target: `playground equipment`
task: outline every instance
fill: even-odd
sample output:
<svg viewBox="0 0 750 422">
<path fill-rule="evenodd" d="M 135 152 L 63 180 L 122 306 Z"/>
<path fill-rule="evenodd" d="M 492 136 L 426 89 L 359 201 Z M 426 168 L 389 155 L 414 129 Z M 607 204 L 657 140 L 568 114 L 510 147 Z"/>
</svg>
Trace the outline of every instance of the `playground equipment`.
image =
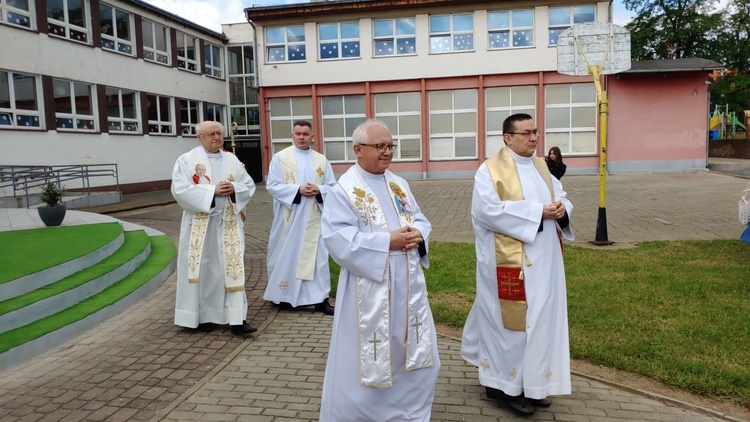
<svg viewBox="0 0 750 422">
<path fill-rule="evenodd" d="M 746 127 L 741 120 L 736 117 L 735 112 L 728 112 L 728 105 L 722 106 L 716 105 L 713 113 L 710 118 L 710 122 L 709 126 L 710 132 L 710 139 L 726 139 L 728 134 L 734 137 L 738 131 L 747 131 Z M 724 112 L 720 111 L 723 106 Z"/>
</svg>

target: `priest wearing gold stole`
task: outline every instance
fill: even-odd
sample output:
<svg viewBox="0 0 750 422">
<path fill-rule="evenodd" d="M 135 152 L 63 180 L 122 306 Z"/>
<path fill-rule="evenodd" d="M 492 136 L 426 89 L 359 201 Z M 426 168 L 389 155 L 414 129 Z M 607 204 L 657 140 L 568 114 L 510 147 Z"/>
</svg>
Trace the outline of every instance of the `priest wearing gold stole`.
<svg viewBox="0 0 750 422">
<path fill-rule="evenodd" d="M 214 324 L 229 324 L 233 334 L 247 334 L 257 331 L 245 321 L 248 307 L 245 291 L 244 254 L 245 247 L 242 212 L 255 192 L 254 182 L 235 155 L 221 149 L 223 144 L 224 126 L 217 122 L 205 121 L 196 126 L 199 146 L 179 157 L 173 169 L 171 191 L 178 204 L 183 208 L 178 254 L 175 317 L 175 325 L 211 332 Z"/>
<path fill-rule="evenodd" d="M 420 210 L 405 180 L 387 170 L 393 157 L 393 140 L 385 124 L 376 120 L 369 120 L 356 128 L 352 136 L 357 163 L 341 176 L 337 185 L 328 194 L 323 214 L 321 232 L 330 254 L 341 267 L 337 293 L 336 309 L 323 387 L 320 421 L 429 421 L 440 363 L 433 319 L 429 305 L 422 267 L 428 267 L 427 241 L 432 227 Z"/>
<path fill-rule="evenodd" d="M 276 153 L 271 160 L 266 186 L 267 191 L 274 199 L 273 204 L 274 218 L 269 238 L 267 264 L 268 282 L 263 298 L 286 307 L 315 305 L 315 309 L 326 314 L 334 315 L 334 308 L 329 304 L 330 274 L 327 251 L 320 236 L 320 218 L 327 192 L 337 183 L 332 168 L 324 156 L 311 148 L 313 137 L 311 124 L 303 120 L 294 122 L 292 135 L 293 145 Z"/>
<path fill-rule="evenodd" d="M 539 132 L 532 117 L 526 114 L 516 114 L 507 118 L 503 125 L 505 147 L 480 166 L 476 174 L 471 209 L 477 258 L 476 285 L 476 298 L 463 330 L 462 357 L 478 369 L 479 381 L 486 389 L 489 398 L 504 400 L 520 414 L 533 414 L 536 408 L 550 406 L 550 395 L 571 394 L 571 386 L 566 291 L 561 238 L 574 239 L 569 217 L 573 207 L 568 200 L 560 182 L 550 174 L 543 158 L 535 156 Z"/>
</svg>

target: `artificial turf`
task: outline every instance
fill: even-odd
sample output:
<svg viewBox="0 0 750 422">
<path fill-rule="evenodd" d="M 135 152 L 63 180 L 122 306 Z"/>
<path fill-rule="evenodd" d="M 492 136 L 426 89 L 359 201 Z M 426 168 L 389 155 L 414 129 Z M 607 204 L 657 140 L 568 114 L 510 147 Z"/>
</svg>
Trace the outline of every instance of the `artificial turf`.
<svg viewBox="0 0 750 422">
<path fill-rule="evenodd" d="M 122 232 L 122 226 L 117 222 L 87 225 L 51 227 L 26 230 L 0 231 L 0 284 L 48 269 L 88 254 L 115 240 Z"/>
<path fill-rule="evenodd" d="M 151 253 L 144 263 L 133 273 L 99 293 L 88 298 L 62 311 L 19 328 L 0 334 L 0 353 L 4 352 L 32 340 L 36 339 L 72 323 L 80 320 L 112 304 L 125 297 L 150 280 L 165 268 L 176 255 L 176 249 L 172 240 L 166 236 L 155 236 L 150 238 L 151 246 Z"/>
</svg>

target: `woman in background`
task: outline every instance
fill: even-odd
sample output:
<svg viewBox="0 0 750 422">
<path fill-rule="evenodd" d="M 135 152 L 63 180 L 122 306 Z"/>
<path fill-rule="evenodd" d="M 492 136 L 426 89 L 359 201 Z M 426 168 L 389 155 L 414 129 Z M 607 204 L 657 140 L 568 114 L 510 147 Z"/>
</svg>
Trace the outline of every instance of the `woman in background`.
<svg viewBox="0 0 750 422">
<path fill-rule="evenodd" d="M 559 147 L 555 146 L 550 148 L 546 161 L 551 174 L 557 178 L 558 180 L 562 178 L 566 171 L 567 166 L 563 162 L 563 158 L 560 151 Z"/>
</svg>

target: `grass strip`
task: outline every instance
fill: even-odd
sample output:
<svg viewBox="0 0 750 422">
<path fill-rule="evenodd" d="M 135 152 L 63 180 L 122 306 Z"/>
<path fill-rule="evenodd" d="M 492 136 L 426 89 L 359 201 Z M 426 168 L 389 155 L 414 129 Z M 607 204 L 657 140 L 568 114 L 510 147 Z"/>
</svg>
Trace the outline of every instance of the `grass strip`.
<svg viewBox="0 0 750 422">
<path fill-rule="evenodd" d="M 0 267 L 4 269 L 0 274 L 0 284 L 48 269 L 88 254 L 115 240 L 123 230 L 121 225 L 117 222 L 86 225 L 51 227 L 25 230 L 16 230 L 0 232 Z"/>
<path fill-rule="evenodd" d="M 80 320 L 120 300 L 150 280 L 166 267 L 176 255 L 176 249 L 173 241 L 168 236 L 155 236 L 150 238 L 151 246 L 151 253 L 141 267 L 127 277 L 111 286 L 101 292 L 86 299 L 73 306 L 48 317 L 41 319 L 22 327 L 0 334 L 0 353 L 8 350 L 52 332 L 65 326 Z"/>
<path fill-rule="evenodd" d="M 129 262 L 145 249 L 149 242 L 149 235 L 142 231 L 124 232 L 124 243 L 116 252 L 95 265 L 71 275 L 58 281 L 17 297 L 0 302 L 0 316 L 61 293 L 75 288 L 106 274 Z"/>
</svg>

